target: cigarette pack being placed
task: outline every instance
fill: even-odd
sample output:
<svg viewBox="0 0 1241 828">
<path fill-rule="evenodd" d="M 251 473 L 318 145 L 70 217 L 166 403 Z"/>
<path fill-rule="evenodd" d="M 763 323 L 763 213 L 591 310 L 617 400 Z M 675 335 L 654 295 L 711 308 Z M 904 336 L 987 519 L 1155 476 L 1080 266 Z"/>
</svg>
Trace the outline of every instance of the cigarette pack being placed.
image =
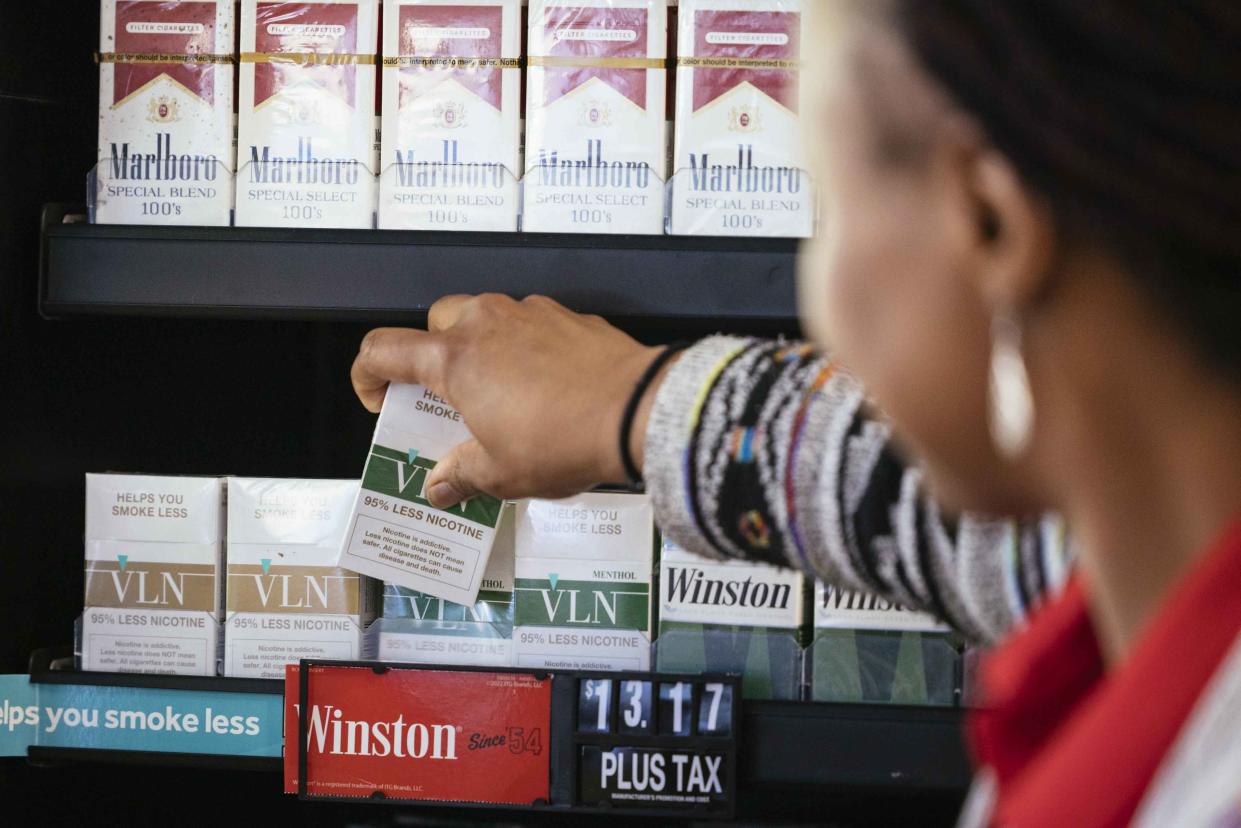
<svg viewBox="0 0 1241 828">
<path fill-rule="evenodd" d="M 81 658 L 83 670 L 188 675 L 215 675 L 222 593 L 220 576 L 224 519 L 222 479 L 211 477 L 165 477 L 145 475 L 87 474 L 86 481 L 85 602 L 82 627 Z"/>
<path fill-rule="evenodd" d="M 240 104 L 236 215 L 237 225 L 369 229 L 373 227 L 376 186 L 374 152 L 377 35 L 379 0 L 317 0 L 313 2 L 268 2 L 243 0 L 241 7 Z"/>
<path fill-rule="evenodd" d="M 797 699 L 801 691 L 802 651 L 810 630 L 808 580 L 799 572 L 759 563 L 705 559 L 684 550 L 665 538 L 661 549 L 660 574 L 659 633 L 655 648 L 658 671 L 689 673 L 716 672 L 742 674 L 746 698 Z"/>
<path fill-rule="evenodd" d="M 438 459 L 471 436 L 459 412 L 423 386 L 391 384 L 379 417 L 338 566 L 457 604 L 475 604 L 495 539 L 502 503 L 496 498 L 480 495 L 447 510 L 434 509 L 425 498 L 426 480 Z"/>
<path fill-rule="evenodd" d="M 99 145 L 95 184 L 95 222 L 116 224 L 226 225 L 230 224 L 234 162 L 232 135 L 234 56 L 234 6 L 232 0 L 182 2 L 103 0 L 101 7 Z"/>
<path fill-rule="evenodd" d="M 800 73 L 807 7 L 805 0 L 684 0 L 679 7 L 676 122 L 671 203 L 670 232 L 681 235 L 806 237 L 813 234 L 816 209 L 814 190 L 809 179 L 799 119 L 804 107 Z"/>
<path fill-rule="evenodd" d="M 652 506 L 645 495 L 588 493 L 560 501 L 533 500 L 519 502 L 517 511 L 514 651 L 516 666 L 552 669 L 608 670 L 649 670 L 654 538 Z"/>
<path fill-rule="evenodd" d="M 806 655 L 810 662 L 812 699 L 821 701 L 913 704 L 953 706 L 960 702 L 962 679 L 961 645 L 944 625 L 928 614 L 910 611 L 886 599 L 821 584 L 816 585 L 815 629 L 814 640 Z"/>
<path fill-rule="evenodd" d="M 518 225 L 521 5 L 517 0 L 388 0 L 383 10 L 383 142 L 378 223 L 382 229 L 434 229 L 514 232 Z"/>
<path fill-rule="evenodd" d="M 359 488 L 358 481 L 228 478 L 226 614 L 224 674 L 228 676 L 277 679 L 284 677 L 284 667 L 303 658 L 355 660 L 361 657 L 362 633 L 377 610 L 379 583 L 335 565 L 346 525 Z"/>
<path fill-rule="evenodd" d="M 471 605 L 454 603 L 393 584 L 384 585 L 383 617 L 373 628 L 376 658 L 384 661 L 479 666 L 510 666 L 512 662 L 514 549 L 515 506 L 505 503 L 498 527 L 496 540 L 486 568 L 477 602 Z"/>
<path fill-rule="evenodd" d="M 662 234 L 664 226 L 666 58 L 667 16 L 666 0 L 530 0 L 529 18 L 525 168 L 522 227 L 525 231 Z"/>
</svg>

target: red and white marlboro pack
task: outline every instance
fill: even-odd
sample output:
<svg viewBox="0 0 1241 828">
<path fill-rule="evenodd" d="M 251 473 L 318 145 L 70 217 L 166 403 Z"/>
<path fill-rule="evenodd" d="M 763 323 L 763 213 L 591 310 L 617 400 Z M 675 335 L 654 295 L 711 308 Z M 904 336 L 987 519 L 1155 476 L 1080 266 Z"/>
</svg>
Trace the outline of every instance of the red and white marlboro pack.
<svg viewBox="0 0 1241 828">
<path fill-rule="evenodd" d="M 234 6 L 232 0 L 213 2 L 170 2 L 103 0 L 101 7 L 99 141 L 95 222 L 120 224 L 229 225 L 231 212 L 234 162 L 232 147 Z"/>
<path fill-rule="evenodd" d="M 380 228 L 497 231 L 515 231 L 518 221 L 521 7 L 519 0 L 388 0 L 384 6 L 382 169 L 378 221 Z"/>
<path fill-rule="evenodd" d="M 525 231 L 660 234 L 664 228 L 665 135 L 667 0 L 530 0 L 529 17 L 526 138 L 523 225 Z"/>
<path fill-rule="evenodd" d="M 379 0 L 318 0 L 314 2 L 269 2 L 244 0 L 241 6 L 241 66 L 236 215 L 237 225 L 368 229 L 373 227 L 375 194 L 374 147 L 377 36 Z"/>
<path fill-rule="evenodd" d="M 807 237 L 813 234 L 816 201 L 808 174 L 799 120 L 804 96 L 800 73 L 807 7 L 805 0 L 681 0 L 679 14 L 676 126 L 670 229 L 673 234 Z"/>
</svg>

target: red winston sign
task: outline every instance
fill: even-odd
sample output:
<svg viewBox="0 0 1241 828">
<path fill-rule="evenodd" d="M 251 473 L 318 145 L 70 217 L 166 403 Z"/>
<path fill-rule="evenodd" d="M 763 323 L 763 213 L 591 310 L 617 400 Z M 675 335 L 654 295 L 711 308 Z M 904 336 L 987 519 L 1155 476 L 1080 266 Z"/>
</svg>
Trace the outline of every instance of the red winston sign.
<svg viewBox="0 0 1241 828">
<path fill-rule="evenodd" d="M 369 797 L 380 791 L 388 798 L 526 805 L 549 797 L 549 734 L 551 682 L 526 674 L 390 668 L 380 674 L 367 667 L 318 665 L 310 668 L 307 726 L 307 793 L 316 796 Z M 298 793 L 299 667 L 291 664 L 286 670 L 285 719 L 285 792 Z"/>
</svg>

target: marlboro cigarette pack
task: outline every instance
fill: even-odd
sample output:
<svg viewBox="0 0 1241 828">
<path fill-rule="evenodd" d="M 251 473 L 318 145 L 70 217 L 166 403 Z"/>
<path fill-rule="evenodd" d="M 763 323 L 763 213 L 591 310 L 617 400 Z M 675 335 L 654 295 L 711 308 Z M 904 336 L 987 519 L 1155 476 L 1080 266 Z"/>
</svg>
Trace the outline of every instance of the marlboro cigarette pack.
<svg viewBox="0 0 1241 828">
<path fill-rule="evenodd" d="M 222 480 L 212 477 L 165 477 L 142 475 L 92 474 L 86 475 L 85 605 L 82 630 L 82 668 L 93 671 L 215 676 L 221 597 L 220 575 L 224 519 Z"/>
<path fill-rule="evenodd" d="M 375 191 L 374 150 L 378 0 L 318 0 L 314 2 L 269 2 L 246 0 L 241 5 L 240 99 L 236 215 L 237 225 L 368 229 L 373 227 Z"/>
<path fill-rule="evenodd" d="M 228 225 L 230 221 L 234 163 L 232 132 L 234 57 L 234 8 L 232 0 L 213 2 L 170 2 L 103 0 L 101 7 L 99 144 L 95 186 L 95 222 L 120 224 Z"/>
<path fill-rule="evenodd" d="M 393 229 L 516 231 L 518 223 L 521 9 L 519 0 L 387 0 L 383 10 L 383 111 L 379 227 Z"/>
<path fill-rule="evenodd" d="M 653 514 L 649 499 L 643 495 L 590 493 L 560 501 L 531 500 L 519 502 L 517 512 L 514 646 L 517 666 L 553 669 L 610 670 L 647 670 L 650 664 L 653 566 Z"/>
<path fill-rule="evenodd" d="M 512 662 L 514 550 L 515 506 L 506 503 L 498 527 L 496 540 L 486 568 L 477 601 L 473 604 L 457 604 L 394 584 L 385 584 L 383 600 L 383 618 L 377 626 L 377 659 L 385 661 L 483 666 L 510 666 Z"/>
<path fill-rule="evenodd" d="M 951 706 L 958 703 L 961 690 L 961 649 L 947 627 L 928 614 L 911 611 L 880 597 L 837 588 L 819 582 L 815 594 L 815 636 L 808 654 L 811 676 L 811 697 L 816 700 Z"/>
<path fill-rule="evenodd" d="M 670 226 L 673 234 L 807 237 L 814 233 L 815 197 L 808 175 L 799 119 L 806 91 L 800 82 L 807 4 L 804 0 L 683 0 L 679 7 L 675 144 Z"/>
<path fill-rule="evenodd" d="M 354 660 L 361 657 L 362 632 L 374 617 L 378 602 L 378 583 L 335 565 L 348 518 L 359 488 L 358 481 L 227 478 L 227 564 L 224 674 L 228 676 L 283 679 L 285 666 L 304 658 Z"/>
<path fill-rule="evenodd" d="M 802 670 L 802 647 L 809 636 L 809 584 L 803 573 L 759 563 L 705 559 L 684 550 L 665 538 L 661 549 L 660 576 L 659 635 L 657 642 L 657 669 L 669 672 L 713 672 L 742 673 L 746 697 L 795 699 L 800 694 Z"/>
<path fill-rule="evenodd" d="M 471 438 L 460 413 L 423 386 L 391 384 L 377 423 L 338 566 L 457 604 L 475 604 L 497 533 L 502 501 L 482 494 L 448 510 L 435 509 L 425 498 L 426 479 L 438 460 L 455 446 Z"/>
<path fill-rule="evenodd" d="M 665 166 L 667 13 L 666 0 L 531 0 L 529 14 L 526 135 L 523 230 L 539 232 L 635 233 L 658 234 L 663 232 Z"/>
</svg>

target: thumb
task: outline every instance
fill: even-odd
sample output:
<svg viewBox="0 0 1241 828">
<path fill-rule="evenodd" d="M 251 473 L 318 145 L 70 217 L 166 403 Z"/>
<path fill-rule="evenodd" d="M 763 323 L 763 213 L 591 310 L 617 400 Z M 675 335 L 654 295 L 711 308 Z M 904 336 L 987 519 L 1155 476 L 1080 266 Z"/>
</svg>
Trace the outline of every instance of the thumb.
<svg viewBox="0 0 1241 828">
<path fill-rule="evenodd" d="M 442 509 L 452 507 L 465 500 L 484 492 L 485 482 L 491 479 L 493 462 L 481 444 L 474 438 L 453 448 L 436 464 L 427 482 L 427 500 L 436 508 Z"/>
</svg>

